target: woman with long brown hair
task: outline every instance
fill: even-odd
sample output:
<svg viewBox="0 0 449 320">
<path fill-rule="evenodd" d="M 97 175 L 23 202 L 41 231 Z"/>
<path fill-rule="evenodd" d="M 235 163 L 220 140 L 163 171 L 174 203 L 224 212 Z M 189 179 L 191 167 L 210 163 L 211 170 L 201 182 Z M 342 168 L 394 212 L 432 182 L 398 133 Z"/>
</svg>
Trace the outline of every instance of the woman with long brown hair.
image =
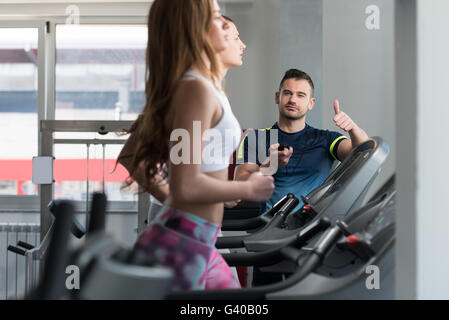
<svg viewBox="0 0 449 320">
<path fill-rule="evenodd" d="M 228 100 L 221 87 L 217 54 L 228 46 L 226 30 L 229 26 L 222 16 L 216 0 L 155 0 L 152 5 L 148 21 L 146 104 L 136 127 L 137 144 L 130 171 L 131 178 L 138 170 L 146 177 L 141 181 L 145 190 L 151 190 L 161 181 L 159 167 L 168 167 L 169 195 L 157 217 L 140 236 L 135 247 L 160 263 L 174 269 L 176 277 L 171 290 L 231 288 L 240 287 L 238 282 L 214 246 L 223 216 L 223 202 L 239 199 L 251 201 L 263 201 L 269 198 L 274 189 L 273 178 L 255 173 L 246 181 L 227 181 L 227 170 L 231 154 L 238 146 L 241 136 L 241 130 L 237 120 L 233 114 Z"/>
</svg>

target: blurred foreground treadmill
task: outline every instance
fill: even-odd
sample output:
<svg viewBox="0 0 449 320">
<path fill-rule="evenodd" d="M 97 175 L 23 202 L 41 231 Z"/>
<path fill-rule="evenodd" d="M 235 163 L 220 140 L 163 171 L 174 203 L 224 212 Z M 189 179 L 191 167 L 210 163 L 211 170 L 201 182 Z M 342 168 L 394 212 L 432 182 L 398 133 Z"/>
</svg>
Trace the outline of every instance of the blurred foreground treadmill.
<svg viewBox="0 0 449 320">
<path fill-rule="evenodd" d="M 55 208 L 56 212 L 55 229 L 49 245 L 49 255 L 45 265 L 44 276 L 41 285 L 27 299 L 93 299 L 98 300 L 153 299 L 162 299 L 168 291 L 173 278 L 172 270 L 158 265 L 144 255 L 124 247 L 117 243 L 114 238 L 105 233 L 105 220 L 107 201 L 106 196 L 101 193 L 94 193 L 92 202 L 89 225 L 86 241 L 82 245 L 75 249 L 68 248 L 68 235 L 71 227 L 73 231 L 73 205 L 67 201 L 60 201 Z M 65 273 L 67 265 L 73 265 L 78 268 L 79 282 L 79 290 L 67 290 L 66 285 L 67 274 Z"/>
</svg>

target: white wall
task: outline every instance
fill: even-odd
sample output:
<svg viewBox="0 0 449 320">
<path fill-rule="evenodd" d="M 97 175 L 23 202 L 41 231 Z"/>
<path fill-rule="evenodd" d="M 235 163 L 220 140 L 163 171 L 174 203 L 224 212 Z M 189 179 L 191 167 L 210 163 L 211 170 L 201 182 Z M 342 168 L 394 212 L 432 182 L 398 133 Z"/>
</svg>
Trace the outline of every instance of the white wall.
<svg viewBox="0 0 449 320">
<path fill-rule="evenodd" d="M 417 267 L 417 299 L 449 299 L 449 258 L 447 246 L 449 242 L 449 204 L 446 198 L 449 194 L 449 168 L 448 163 L 449 151 L 445 137 L 447 133 L 447 119 L 449 119 L 449 44 L 447 40 L 449 25 L 447 14 L 449 10 L 449 2 L 445 0 L 435 0 L 429 1 L 417 0 L 417 22 L 416 26 L 417 40 L 417 107 L 416 120 L 417 126 L 416 155 L 417 163 L 416 182 L 416 201 Z"/>
<path fill-rule="evenodd" d="M 323 80 L 323 5 L 322 0 L 308 1 L 310 0 L 282 0 L 280 8 L 280 65 L 279 80 L 283 77 L 285 71 L 289 69 L 294 68 L 304 71 L 309 74 L 314 83 L 316 102 L 313 110 L 308 112 L 306 120 L 308 124 L 318 128 L 322 128 L 322 115 L 321 117 L 323 90 L 324 85 Z"/>
<path fill-rule="evenodd" d="M 395 169 L 396 150 L 395 133 L 394 34 L 393 28 L 394 1 L 390 0 L 256 0 L 228 0 L 220 2 L 225 13 L 235 20 L 242 38 L 247 45 L 243 66 L 228 72 L 227 88 L 234 111 L 243 128 L 268 127 L 277 120 L 277 107 L 274 102 L 274 94 L 286 69 L 293 67 L 302 69 L 311 75 L 316 85 L 317 105 L 308 115 L 308 122 L 312 125 L 332 130 L 338 130 L 332 120 L 333 115 L 332 100 L 339 97 L 342 110 L 346 112 L 371 136 L 378 135 L 389 141 L 391 152 L 380 176 L 373 187 L 372 192 L 383 183 Z M 133 1 L 126 4 L 122 1 L 100 5 L 97 1 L 77 1 L 87 2 L 80 5 L 81 13 L 89 15 L 122 15 L 125 9 L 127 15 L 146 15 L 151 1 Z M 45 4 L 51 1 L 20 1 L 27 4 L 0 4 L 1 14 L 5 13 L 39 15 L 65 15 L 66 1 L 53 0 L 61 4 Z M 365 25 L 365 21 L 368 17 L 364 10 L 370 5 L 376 5 L 380 11 L 380 30 L 368 30 Z M 14 1 L 2 1 L 10 3 Z"/>
<path fill-rule="evenodd" d="M 242 67 L 231 70 L 228 74 L 226 87 L 230 95 L 230 99 L 234 112 L 239 120 L 242 128 L 264 128 L 270 126 L 277 120 L 278 110 L 274 100 L 275 93 L 278 89 L 280 80 L 287 69 L 296 68 L 306 71 L 310 74 L 315 84 L 317 97 L 321 97 L 323 88 L 322 77 L 322 1 L 294 0 L 256 0 L 252 4 L 232 3 L 225 3 L 223 7 L 225 13 L 235 21 L 241 37 L 247 46 L 244 57 L 244 63 Z M 318 101 L 314 109 L 308 116 L 308 122 L 315 126 L 320 127 L 322 122 L 321 115 L 321 100 Z"/>
<path fill-rule="evenodd" d="M 323 0 L 323 68 L 324 88 L 322 114 L 324 128 L 335 129 L 335 125 L 332 119 L 334 115 L 332 103 L 334 99 L 339 98 L 341 109 L 349 115 L 370 136 L 382 136 L 390 145 L 390 154 L 382 169 L 381 173 L 373 185 L 368 196 L 385 182 L 395 170 L 396 149 L 395 134 L 395 89 L 394 66 L 394 2 L 390 0 Z M 376 5 L 379 9 L 380 29 L 368 30 L 365 24 L 366 20 L 370 15 L 364 12 L 369 5 Z"/>
<path fill-rule="evenodd" d="M 331 130 L 339 131 L 332 120 L 333 114 L 332 100 L 339 98 L 342 110 L 346 112 L 371 136 L 380 136 L 389 142 L 391 151 L 380 175 L 370 190 L 369 197 L 395 170 L 396 153 L 395 132 L 394 30 L 394 2 L 390 0 L 322 0 L 318 1 L 296 0 L 258 0 L 251 4 L 225 4 L 225 13 L 236 21 L 241 37 L 248 44 L 244 59 L 244 66 L 230 71 L 228 77 L 227 85 L 233 109 L 243 128 L 268 127 L 277 120 L 277 108 L 274 103 L 274 93 L 285 70 L 292 67 L 301 69 L 309 73 L 315 81 L 317 101 L 315 108 L 308 114 L 307 121 L 312 125 Z M 365 20 L 370 16 L 364 12 L 366 7 L 374 4 L 380 8 L 380 30 L 368 30 L 365 25 Z"/>
<path fill-rule="evenodd" d="M 244 61 L 243 66 L 229 71 L 226 82 L 226 88 L 230 95 L 230 102 L 242 128 L 255 128 L 260 127 L 264 128 L 272 125 L 277 118 L 277 109 L 274 102 L 274 95 L 279 82 L 280 59 L 279 38 L 279 3 L 275 0 L 258 0 L 251 4 L 235 4 L 227 3 L 223 6 L 225 14 L 235 21 L 241 37 L 247 47 L 243 56 Z"/>
<path fill-rule="evenodd" d="M 397 51 L 397 86 L 398 90 L 397 113 L 401 116 L 397 118 L 398 156 L 398 166 L 399 178 L 398 182 L 397 229 L 397 247 L 400 254 L 396 257 L 397 275 L 396 285 L 398 299 L 449 299 L 449 281 L 446 273 L 449 268 L 449 257 L 447 253 L 449 216 L 449 205 L 446 198 L 449 193 L 447 181 L 449 170 L 447 163 L 449 152 L 445 142 L 446 127 L 449 114 L 449 63 L 447 59 L 449 55 L 449 46 L 446 40 L 449 23 L 446 16 L 449 9 L 449 3 L 445 0 L 398 0 L 396 23 L 398 44 Z"/>
</svg>

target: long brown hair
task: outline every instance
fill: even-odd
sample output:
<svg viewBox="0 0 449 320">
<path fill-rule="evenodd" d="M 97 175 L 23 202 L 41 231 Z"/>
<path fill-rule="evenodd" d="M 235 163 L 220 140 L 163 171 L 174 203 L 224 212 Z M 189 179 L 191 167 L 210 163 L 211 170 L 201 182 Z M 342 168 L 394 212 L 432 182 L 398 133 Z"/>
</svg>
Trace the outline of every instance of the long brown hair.
<svg viewBox="0 0 449 320">
<path fill-rule="evenodd" d="M 157 165 L 162 166 L 169 163 L 169 140 L 171 128 L 167 123 L 167 117 L 171 112 L 170 107 L 171 99 L 177 87 L 178 82 L 194 63 L 213 80 L 218 77 L 218 65 L 215 51 L 209 39 L 208 34 L 212 24 L 214 11 L 213 0 L 155 0 L 151 7 L 148 19 L 148 44 L 146 54 L 146 101 L 143 111 L 130 130 L 135 131 L 138 136 L 138 141 L 132 161 L 131 178 L 138 168 L 144 169 L 145 180 L 142 186 L 147 191 L 152 183 L 154 175 L 159 172 Z M 204 51 L 210 61 L 210 70 L 204 63 L 201 56 Z"/>
</svg>

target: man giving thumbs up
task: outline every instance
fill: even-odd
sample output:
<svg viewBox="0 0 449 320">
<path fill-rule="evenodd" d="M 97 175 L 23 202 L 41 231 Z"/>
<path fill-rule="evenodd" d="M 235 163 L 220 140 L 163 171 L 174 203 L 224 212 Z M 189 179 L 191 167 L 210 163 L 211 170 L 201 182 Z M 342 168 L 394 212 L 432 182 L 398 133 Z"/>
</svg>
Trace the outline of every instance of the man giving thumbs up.
<svg viewBox="0 0 449 320">
<path fill-rule="evenodd" d="M 339 128 L 349 133 L 351 139 L 338 132 L 314 128 L 306 123 L 306 115 L 315 106 L 314 86 L 313 81 L 307 73 L 296 69 L 290 69 L 285 74 L 275 95 L 275 101 L 279 114 L 278 121 L 270 127 L 265 129 L 249 130 L 241 143 L 237 157 L 238 166 L 235 173 L 235 180 L 245 180 L 254 172 L 265 169 L 266 163 L 266 158 L 259 159 L 259 155 L 275 154 L 278 160 L 277 171 L 273 173 L 275 188 L 271 198 L 267 201 L 260 204 L 260 211 L 264 212 L 288 193 L 293 193 L 299 198 L 322 184 L 329 174 L 335 160 L 343 161 L 355 147 L 369 139 L 367 135 L 347 114 L 340 110 L 339 102 L 335 99 L 334 104 L 335 115 L 334 120 Z M 299 202 L 298 208 L 302 205 L 302 201 Z M 285 148 L 279 148 L 282 144 Z"/>
<path fill-rule="evenodd" d="M 368 135 L 366 134 L 364 130 L 359 127 L 346 113 L 340 110 L 339 101 L 334 99 L 334 109 L 335 115 L 333 120 L 338 127 L 346 132 L 348 132 L 352 140 L 345 139 L 341 142 L 337 151 L 338 158 L 341 162 L 346 158 L 355 147 L 369 139 Z"/>
<path fill-rule="evenodd" d="M 290 69 L 285 74 L 275 95 L 275 103 L 279 112 L 278 121 L 269 128 L 248 131 L 240 146 L 237 158 L 239 164 L 235 173 L 236 180 L 246 180 L 253 172 L 261 170 L 265 164 L 264 159 L 259 159 L 259 154 L 266 155 L 274 153 L 279 157 L 277 171 L 273 174 L 275 189 L 270 200 L 260 203 L 260 211 L 265 212 L 284 196 L 289 193 L 293 193 L 298 199 L 302 195 L 306 195 L 312 190 L 322 184 L 331 171 L 334 160 L 343 161 L 355 147 L 368 139 L 367 134 L 345 113 L 340 108 L 338 100 L 334 100 L 334 107 L 335 115 L 333 119 L 336 125 L 350 135 L 350 139 L 338 132 L 314 128 L 306 123 L 306 115 L 315 106 L 314 86 L 313 81 L 307 73 L 296 69 Z M 282 275 L 271 273 L 263 273 L 255 266 L 253 276 L 253 285 L 262 285 L 282 280 Z M 303 205 L 301 200 L 297 208 Z M 279 148 L 282 144 L 285 148 Z"/>
</svg>

